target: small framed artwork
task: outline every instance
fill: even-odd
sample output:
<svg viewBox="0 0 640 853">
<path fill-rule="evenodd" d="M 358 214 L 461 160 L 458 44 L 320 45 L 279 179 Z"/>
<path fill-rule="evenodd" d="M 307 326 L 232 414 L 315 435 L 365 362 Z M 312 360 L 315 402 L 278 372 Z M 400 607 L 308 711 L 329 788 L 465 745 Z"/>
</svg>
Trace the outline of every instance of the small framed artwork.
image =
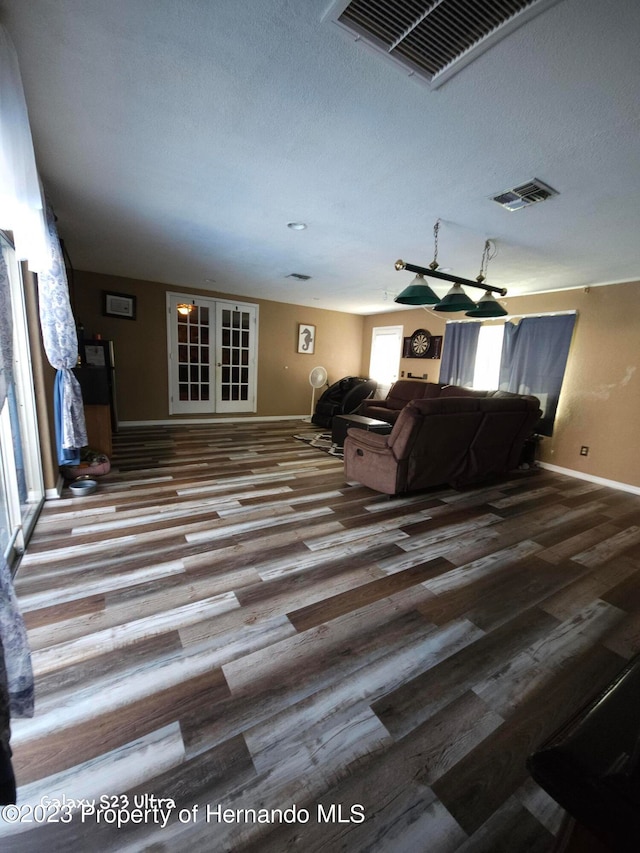
<svg viewBox="0 0 640 853">
<path fill-rule="evenodd" d="M 298 333 L 298 353 L 313 354 L 315 347 L 315 340 L 316 328 L 314 325 L 304 324 L 299 324 Z"/>
<path fill-rule="evenodd" d="M 134 320 L 136 319 L 136 297 L 133 295 L 129 295 L 121 293 L 103 291 L 103 315 Z"/>
</svg>

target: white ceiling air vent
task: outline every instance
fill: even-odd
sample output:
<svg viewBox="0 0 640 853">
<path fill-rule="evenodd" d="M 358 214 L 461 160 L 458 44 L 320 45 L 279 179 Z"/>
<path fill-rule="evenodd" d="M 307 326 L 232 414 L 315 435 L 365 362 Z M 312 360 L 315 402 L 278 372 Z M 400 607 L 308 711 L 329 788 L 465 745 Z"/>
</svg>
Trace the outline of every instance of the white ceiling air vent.
<svg viewBox="0 0 640 853">
<path fill-rule="evenodd" d="M 524 184 L 491 197 L 491 199 L 510 211 L 516 211 L 545 200 L 553 196 L 558 195 L 558 192 L 536 178 L 534 178 Z"/>
<path fill-rule="evenodd" d="M 322 20 L 330 20 L 403 66 L 409 73 L 425 81 L 435 89 L 500 39 L 559 0 L 334 0 Z"/>
</svg>

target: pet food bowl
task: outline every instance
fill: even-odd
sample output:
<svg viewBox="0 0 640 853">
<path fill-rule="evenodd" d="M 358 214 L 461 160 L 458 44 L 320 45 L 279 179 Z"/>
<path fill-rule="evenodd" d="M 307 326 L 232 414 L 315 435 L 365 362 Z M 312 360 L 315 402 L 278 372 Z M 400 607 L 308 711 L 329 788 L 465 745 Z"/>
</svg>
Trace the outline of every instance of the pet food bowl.
<svg viewBox="0 0 640 853">
<path fill-rule="evenodd" d="M 83 497 L 94 493 L 97 489 L 97 481 L 90 478 L 82 478 L 72 482 L 69 487 L 73 495 L 79 497 Z"/>
</svg>

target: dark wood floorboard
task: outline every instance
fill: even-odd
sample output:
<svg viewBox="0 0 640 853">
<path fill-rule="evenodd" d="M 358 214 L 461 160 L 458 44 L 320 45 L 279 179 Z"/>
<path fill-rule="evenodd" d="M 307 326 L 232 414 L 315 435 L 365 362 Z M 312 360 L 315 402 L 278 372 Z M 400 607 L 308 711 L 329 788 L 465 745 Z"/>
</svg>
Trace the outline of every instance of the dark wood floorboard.
<svg viewBox="0 0 640 853">
<path fill-rule="evenodd" d="M 211 851 L 360 851 L 446 853 L 546 853 L 562 830 L 563 810 L 527 775 L 526 757 L 549 733 L 604 686 L 640 648 L 640 497 L 538 468 L 460 492 L 444 486 L 392 500 L 344 478 L 342 461 L 293 437 L 313 430 L 303 421 L 125 428 L 115 436 L 112 470 L 88 499 L 63 498 L 45 505 L 15 582 L 29 634 L 36 681 L 36 714 L 32 720 L 13 720 L 12 743 L 23 821 L 0 821 L 0 849 L 20 853 L 97 850 L 160 853 Z"/>
</svg>

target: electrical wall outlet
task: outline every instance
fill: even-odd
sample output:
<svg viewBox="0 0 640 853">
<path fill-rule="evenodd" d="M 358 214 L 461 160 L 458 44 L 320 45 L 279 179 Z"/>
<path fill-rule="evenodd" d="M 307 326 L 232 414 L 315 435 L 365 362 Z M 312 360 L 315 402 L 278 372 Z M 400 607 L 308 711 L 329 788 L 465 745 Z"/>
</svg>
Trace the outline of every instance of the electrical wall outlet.
<svg viewBox="0 0 640 853">
<path fill-rule="evenodd" d="M 588 456 L 589 451 L 589 447 L 587 446 L 581 446 L 580 453 L 581 456 Z"/>
</svg>

